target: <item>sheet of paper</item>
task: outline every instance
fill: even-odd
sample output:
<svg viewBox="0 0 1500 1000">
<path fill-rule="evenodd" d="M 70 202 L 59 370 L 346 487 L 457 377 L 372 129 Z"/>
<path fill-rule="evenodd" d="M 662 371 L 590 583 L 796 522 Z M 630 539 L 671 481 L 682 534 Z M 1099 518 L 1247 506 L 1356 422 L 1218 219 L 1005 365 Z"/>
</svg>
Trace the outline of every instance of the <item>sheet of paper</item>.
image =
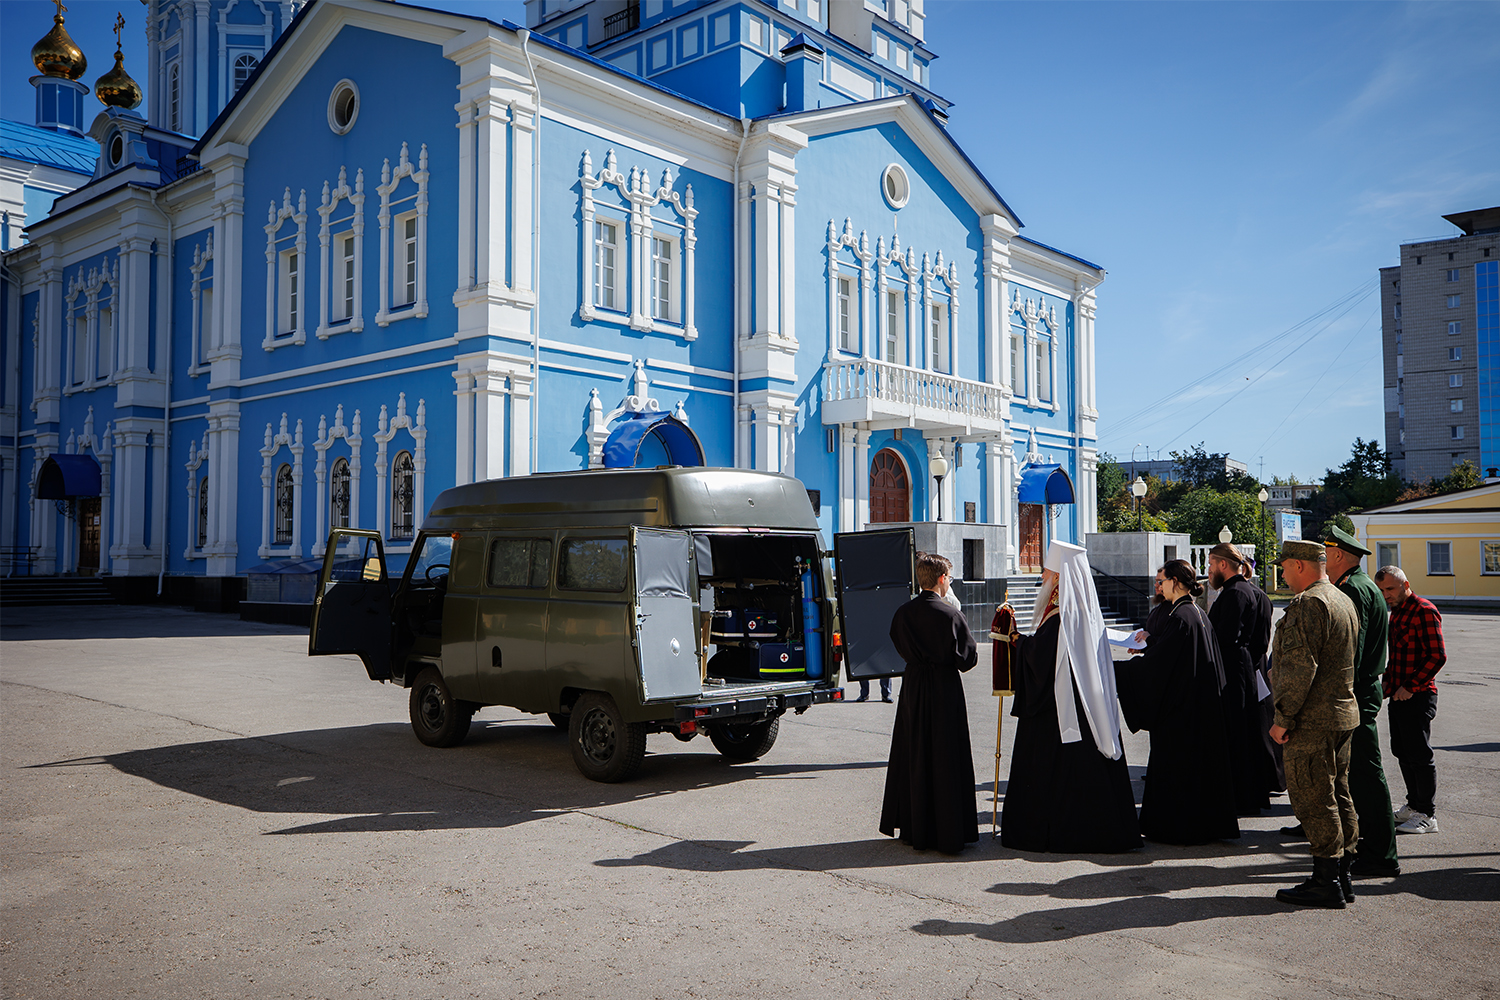
<svg viewBox="0 0 1500 1000">
<path fill-rule="evenodd" d="M 1133 650 L 1144 649 L 1146 645 L 1144 641 L 1138 638 L 1138 632 L 1129 632 L 1122 630 L 1106 628 L 1110 644 Z"/>
<path fill-rule="evenodd" d="M 1255 672 L 1258 700 L 1264 700 L 1270 697 L 1271 693 L 1267 685 L 1261 672 L 1257 669 Z"/>
</svg>

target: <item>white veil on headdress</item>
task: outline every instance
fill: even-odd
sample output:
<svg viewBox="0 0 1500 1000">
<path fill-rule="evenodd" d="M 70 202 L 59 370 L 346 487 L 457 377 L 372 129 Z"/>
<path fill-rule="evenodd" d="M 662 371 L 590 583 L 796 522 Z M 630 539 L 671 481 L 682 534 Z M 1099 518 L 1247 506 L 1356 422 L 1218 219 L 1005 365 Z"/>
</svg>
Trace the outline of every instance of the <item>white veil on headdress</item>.
<svg viewBox="0 0 1500 1000">
<path fill-rule="evenodd" d="M 1055 694 L 1059 729 L 1063 743 L 1080 742 L 1082 737 L 1070 677 L 1075 681 L 1099 753 L 1114 761 L 1123 755 L 1113 660 L 1085 548 L 1055 540 L 1049 546 L 1044 566 L 1060 575 L 1057 584 L 1060 624 L 1056 655 Z"/>
</svg>

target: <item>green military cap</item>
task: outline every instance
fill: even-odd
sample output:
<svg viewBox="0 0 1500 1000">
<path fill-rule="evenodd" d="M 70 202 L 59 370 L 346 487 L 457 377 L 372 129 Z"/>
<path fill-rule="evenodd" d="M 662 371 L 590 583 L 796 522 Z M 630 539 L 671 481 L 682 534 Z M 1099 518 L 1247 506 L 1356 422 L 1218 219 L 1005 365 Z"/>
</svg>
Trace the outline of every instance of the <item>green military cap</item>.
<svg viewBox="0 0 1500 1000">
<path fill-rule="evenodd" d="M 1326 557 L 1326 551 L 1323 545 L 1317 542 L 1300 540 L 1294 541 L 1290 540 L 1283 542 L 1279 557 L 1275 561 L 1275 565 L 1281 565 L 1285 560 L 1294 559 L 1315 562 L 1325 561 Z"/>
<path fill-rule="evenodd" d="M 1355 538 L 1336 526 L 1330 526 L 1324 544 L 1328 547 L 1335 547 L 1358 556 L 1370 555 L 1373 551 L 1360 544 Z"/>
</svg>

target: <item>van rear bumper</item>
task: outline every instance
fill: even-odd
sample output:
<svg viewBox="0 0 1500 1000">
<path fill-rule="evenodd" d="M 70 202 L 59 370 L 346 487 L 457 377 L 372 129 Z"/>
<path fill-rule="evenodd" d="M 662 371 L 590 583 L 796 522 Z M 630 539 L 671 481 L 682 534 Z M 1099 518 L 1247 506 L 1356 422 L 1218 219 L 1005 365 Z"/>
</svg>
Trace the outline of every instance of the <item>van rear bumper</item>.
<svg viewBox="0 0 1500 1000">
<path fill-rule="evenodd" d="M 843 701 L 843 688 L 830 687 L 780 693 L 747 695 L 730 699 L 703 700 L 676 706 L 673 720 L 680 725 L 686 722 L 711 722 L 737 718 L 771 718 L 790 710 L 799 713 L 816 704 Z"/>
</svg>

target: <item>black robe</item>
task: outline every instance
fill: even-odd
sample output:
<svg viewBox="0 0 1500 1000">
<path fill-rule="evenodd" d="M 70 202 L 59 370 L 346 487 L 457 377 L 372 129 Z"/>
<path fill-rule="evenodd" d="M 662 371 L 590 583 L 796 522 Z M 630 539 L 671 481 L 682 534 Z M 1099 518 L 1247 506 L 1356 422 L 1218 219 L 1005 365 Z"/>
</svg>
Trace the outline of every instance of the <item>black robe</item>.
<svg viewBox="0 0 1500 1000">
<path fill-rule="evenodd" d="M 1150 730 L 1151 747 L 1140 816 L 1141 833 L 1149 840 L 1177 844 L 1196 844 L 1239 837 L 1221 698 L 1224 676 L 1217 643 L 1204 613 L 1185 596 L 1174 603 L 1161 635 L 1141 655 L 1115 663 L 1118 693 L 1125 720 L 1132 731 Z"/>
<path fill-rule="evenodd" d="M 1018 720 L 1004 802 L 1001 836 L 1003 846 L 1024 851 L 1067 853 L 1116 853 L 1139 848 L 1142 843 L 1126 759 L 1110 760 L 1098 752 L 1074 678 L 1071 687 L 1084 738 L 1078 742 L 1062 744 L 1058 723 L 1054 681 L 1060 616 L 1052 615 L 1032 635 L 1018 640 L 1013 675 L 1015 695 L 1011 712 Z"/>
<path fill-rule="evenodd" d="M 979 839 L 973 763 L 961 674 L 977 664 L 977 647 L 963 616 L 932 591 L 925 591 L 895 612 L 889 635 L 906 664 L 896 712 L 879 831 L 893 837 L 899 828 L 901 839 L 915 848 L 955 853 Z"/>
<path fill-rule="evenodd" d="M 1236 806 L 1240 815 L 1257 815 L 1269 806 L 1269 792 L 1275 780 L 1274 758 L 1267 744 L 1269 737 L 1261 725 L 1262 707 L 1256 682 L 1255 648 L 1259 615 L 1258 590 L 1252 583 L 1237 573 L 1227 579 L 1207 615 L 1218 643 L 1226 679 L 1222 698 L 1231 769 L 1235 787 Z"/>
<path fill-rule="evenodd" d="M 1159 635 L 1164 627 L 1166 618 L 1171 614 L 1171 603 L 1164 600 L 1152 606 L 1143 627 L 1147 634 L 1146 642 L 1149 646 Z"/>
</svg>

